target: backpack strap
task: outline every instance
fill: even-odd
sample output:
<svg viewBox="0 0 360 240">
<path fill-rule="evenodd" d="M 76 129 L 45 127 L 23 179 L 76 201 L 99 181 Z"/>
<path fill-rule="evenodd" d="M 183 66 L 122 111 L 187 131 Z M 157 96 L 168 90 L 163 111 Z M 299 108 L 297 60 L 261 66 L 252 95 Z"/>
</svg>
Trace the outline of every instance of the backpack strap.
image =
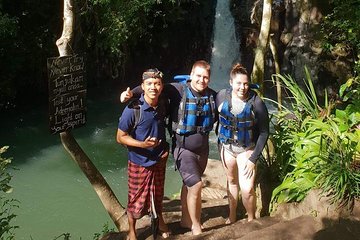
<svg viewBox="0 0 360 240">
<path fill-rule="evenodd" d="M 231 99 L 232 95 L 230 94 L 232 94 L 232 90 L 231 88 L 227 88 L 225 92 L 225 95 L 223 103 L 225 101 L 228 101 L 228 105 L 231 110 L 232 104 Z M 217 136 L 219 132 L 220 118 L 219 120 L 220 116 L 220 113 L 221 109 L 219 112 L 219 116 L 217 120 L 217 122 L 215 128 L 215 133 Z"/>
<path fill-rule="evenodd" d="M 250 93 L 251 95 L 249 100 L 247 101 L 251 104 L 252 108 L 252 111 L 254 111 L 255 99 L 257 96 L 256 92 L 255 91 L 251 91 Z"/>
<path fill-rule="evenodd" d="M 168 98 L 162 95 L 160 95 L 158 104 L 159 112 L 161 112 L 164 116 L 165 128 L 167 129 L 170 136 L 171 137 L 173 133 L 172 128 L 172 121 L 170 111 L 170 104 Z"/>
<path fill-rule="evenodd" d="M 232 107 L 232 87 L 228 88 L 227 87 L 225 97 L 225 101 L 228 101 L 229 111 L 231 111 Z"/>
<path fill-rule="evenodd" d="M 131 136 L 134 132 L 140 121 L 141 117 L 141 103 L 139 99 L 135 99 L 137 100 L 134 100 L 130 103 L 129 103 L 128 107 L 134 111 L 134 116 L 135 118 L 134 125 L 130 131 L 129 132 Z"/>
</svg>

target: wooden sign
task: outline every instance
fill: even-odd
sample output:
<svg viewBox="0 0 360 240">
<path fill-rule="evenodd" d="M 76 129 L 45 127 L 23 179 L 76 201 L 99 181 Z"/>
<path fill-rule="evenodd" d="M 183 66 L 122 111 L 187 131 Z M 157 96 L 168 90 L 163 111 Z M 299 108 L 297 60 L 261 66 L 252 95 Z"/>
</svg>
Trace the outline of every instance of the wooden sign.
<svg viewBox="0 0 360 240">
<path fill-rule="evenodd" d="M 81 126 L 86 123 L 86 91 L 85 66 L 84 57 L 77 55 L 63 57 L 51 58 L 47 59 L 47 63 L 49 82 L 49 114 L 50 130 L 53 134 L 61 132 Z"/>
</svg>

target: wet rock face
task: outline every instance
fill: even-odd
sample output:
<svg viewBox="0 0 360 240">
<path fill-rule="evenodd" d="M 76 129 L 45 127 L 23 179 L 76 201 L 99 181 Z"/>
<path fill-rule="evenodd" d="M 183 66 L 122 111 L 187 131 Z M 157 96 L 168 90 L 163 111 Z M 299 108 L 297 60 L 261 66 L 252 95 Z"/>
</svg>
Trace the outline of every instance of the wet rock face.
<svg viewBox="0 0 360 240">
<path fill-rule="evenodd" d="M 320 31 L 320 24 L 326 12 L 329 12 L 329 7 L 327 3 L 323 2 L 300 0 L 302 1 L 290 1 L 278 0 L 273 2 L 273 6 L 271 30 L 278 52 L 279 61 L 282 73 L 289 74 L 300 82 L 305 77 L 304 66 L 311 70 L 311 77 L 317 87 L 317 92 L 320 97 L 323 93 L 325 88 L 330 92 L 338 92 L 330 86 L 338 86 L 345 82 L 351 74 L 351 52 L 348 46 L 338 44 L 330 53 L 325 53 L 320 42 L 316 40 Z M 242 1 L 233 1 L 233 13 L 236 17 L 237 33 L 241 40 L 241 62 L 251 71 L 254 60 L 254 52 L 260 28 L 262 9 L 262 1 L 256 0 L 246 0 Z M 271 76 L 274 72 L 274 66 L 273 57 L 268 50 L 265 72 L 265 79 L 271 79 Z"/>
</svg>

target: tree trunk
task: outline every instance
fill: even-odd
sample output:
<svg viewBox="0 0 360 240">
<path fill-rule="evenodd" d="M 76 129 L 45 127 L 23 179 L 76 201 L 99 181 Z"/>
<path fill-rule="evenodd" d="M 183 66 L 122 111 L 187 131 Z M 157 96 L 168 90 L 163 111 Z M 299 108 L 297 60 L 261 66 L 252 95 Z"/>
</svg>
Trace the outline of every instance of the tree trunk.
<svg viewBox="0 0 360 240">
<path fill-rule="evenodd" d="M 259 84 L 260 88 L 263 92 L 264 73 L 265 57 L 265 53 L 266 53 L 269 36 L 272 11 L 272 0 L 264 0 L 263 6 L 263 10 L 261 26 L 258 41 L 257 47 L 255 51 L 255 56 L 253 70 L 251 75 L 252 79 L 253 82 Z"/>
<path fill-rule="evenodd" d="M 97 169 L 86 154 L 77 143 L 70 131 L 60 132 L 61 141 L 64 147 L 73 159 L 79 166 L 90 182 L 105 208 L 119 231 L 125 230 L 128 228 L 125 216 L 125 210 L 118 200 L 110 187 L 99 171 Z M 73 27 L 74 20 L 73 5 L 73 0 L 64 0 L 64 22 L 62 35 L 56 42 L 60 56 L 66 56 L 71 55 L 72 51 L 71 44 L 72 44 L 74 32 Z"/>
<path fill-rule="evenodd" d="M 277 51 L 276 44 L 274 40 L 274 34 L 271 34 L 270 37 L 270 48 L 274 59 L 275 71 L 276 88 L 277 92 L 277 100 L 278 110 L 280 111 L 282 107 L 282 97 L 281 86 L 278 75 L 280 74 L 280 68 L 278 60 L 278 56 Z"/>
<path fill-rule="evenodd" d="M 86 176 L 90 182 L 105 208 L 119 231 L 127 230 L 128 226 L 124 208 L 119 202 L 112 190 L 106 181 L 100 173 L 86 154 L 78 144 L 71 133 L 68 131 L 64 132 L 61 132 L 60 135 L 61 140 L 64 147 Z"/>
</svg>

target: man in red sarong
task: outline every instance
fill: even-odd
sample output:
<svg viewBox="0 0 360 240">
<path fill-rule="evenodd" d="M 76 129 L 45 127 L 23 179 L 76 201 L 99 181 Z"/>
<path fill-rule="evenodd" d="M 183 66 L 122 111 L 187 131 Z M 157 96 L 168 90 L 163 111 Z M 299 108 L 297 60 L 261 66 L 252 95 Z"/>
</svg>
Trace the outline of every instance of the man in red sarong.
<svg viewBox="0 0 360 240">
<path fill-rule="evenodd" d="M 117 142 L 127 146 L 128 150 L 128 202 L 127 211 L 129 226 L 129 230 L 128 239 L 137 239 L 136 234 L 136 220 L 149 213 L 152 207 L 152 200 L 159 220 L 159 229 L 163 237 L 168 237 L 169 230 L 162 216 L 162 202 L 164 194 L 164 187 L 166 163 L 169 153 L 169 145 L 166 141 L 165 126 L 165 118 L 167 115 L 166 104 L 159 99 L 163 87 L 162 74 L 157 68 L 146 70 L 142 76 L 142 82 L 141 86 L 144 92 L 140 98 L 130 103 L 124 110 L 120 118 L 117 133 Z"/>
</svg>

